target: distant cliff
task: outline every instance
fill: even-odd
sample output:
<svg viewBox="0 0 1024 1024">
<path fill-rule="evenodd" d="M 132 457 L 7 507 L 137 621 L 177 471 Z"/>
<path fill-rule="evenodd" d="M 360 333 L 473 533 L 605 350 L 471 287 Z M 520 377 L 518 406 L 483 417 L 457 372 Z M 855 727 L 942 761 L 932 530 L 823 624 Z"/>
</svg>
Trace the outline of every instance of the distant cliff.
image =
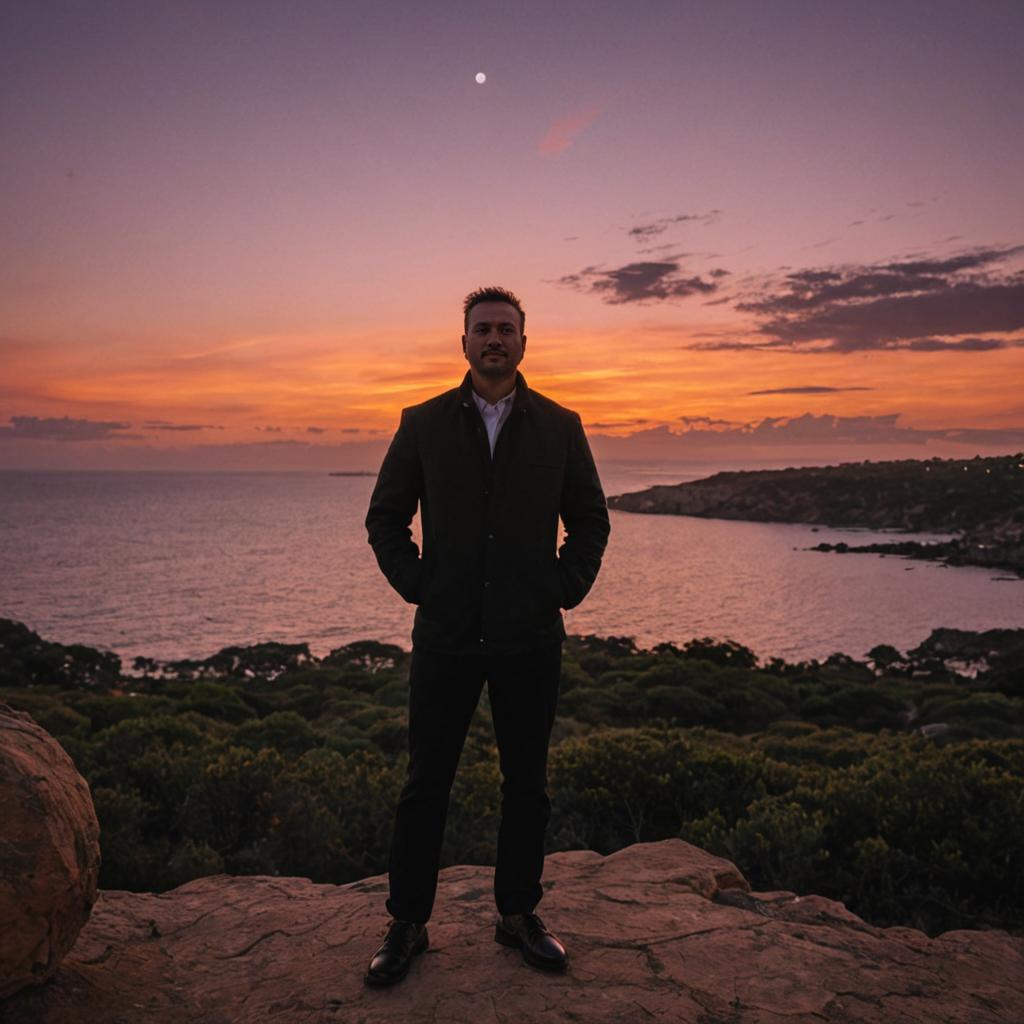
<svg viewBox="0 0 1024 1024">
<path fill-rule="evenodd" d="M 820 545 L 821 550 L 857 551 L 864 550 L 940 559 L 953 564 L 970 564 L 1009 569 L 1024 574 L 1024 453 L 1012 456 L 958 460 L 913 460 L 762 471 L 725 472 L 687 483 L 657 486 L 638 492 L 609 497 L 611 509 L 636 513 L 686 515 L 709 518 L 817 524 L 840 527 L 956 533 L 951 541 L 934 545 L 906 542 L 861 547 Z"/>
</svg>

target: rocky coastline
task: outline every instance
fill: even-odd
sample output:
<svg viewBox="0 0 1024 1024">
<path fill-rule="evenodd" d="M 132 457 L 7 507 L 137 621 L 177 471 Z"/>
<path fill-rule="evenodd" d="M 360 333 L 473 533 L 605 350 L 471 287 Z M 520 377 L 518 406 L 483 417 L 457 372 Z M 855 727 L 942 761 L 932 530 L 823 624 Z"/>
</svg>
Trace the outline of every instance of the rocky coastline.
<svg viewBox="0 0 1024 1024">
<path fill-rule="evenodd" d="M 911 540 L 865 544 L 819 544 L 811 550 L 887 554 L 940 561 L 953 566 L 969 565 L 1007 571 L 1024 578 L 1024 453 L 1004 456 L 963 460 L 904 460 L 878 463 L 868 462 L 778 470 L 723 472 L 696 481 L 660 486 L 608 498 L 609 508 L 632 513 L 692 516 L 767 522 L 804 523 L 835 527 L 953 534 L 951 539 L 927 543 Z"/>
</svg>

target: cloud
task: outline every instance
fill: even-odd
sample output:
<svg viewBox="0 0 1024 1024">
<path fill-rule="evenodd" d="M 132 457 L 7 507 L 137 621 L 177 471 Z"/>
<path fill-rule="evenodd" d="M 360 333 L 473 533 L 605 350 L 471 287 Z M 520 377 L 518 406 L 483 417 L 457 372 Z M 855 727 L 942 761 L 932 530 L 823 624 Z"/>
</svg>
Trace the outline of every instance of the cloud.
<svg viewBox="0 0 1024 1024">
<path fill-rule="evenodd" d="M 143 426 L 149 429 L 171 431 L 196 431 L 206 429 L 214 429 L 221 430 L 226 429 L 222 426 L 214 425 L 186 424 L 175 424 L 168 421 L 158 420 L 148 420 L 143 422 Z"/>
<path fill-rule="evenodd" d="M 693 349 L 778 349 L 796 352 L 853 352 L 876 349 L 903 349 L 923 352 L 950 351 L 975 353 L 1019 345 L 1020 339 L 1004 335 L 1024 328 L 1024 271 L 1007 268 L 1024 250 L 1024 245 L 1004 248 L 978 249 L 948 257 L 924 257 L 866 265 L 813 268 L 790 272 L 780 282 L 766 281 L 759 290 L 735 303 L 736 310 L 752 314 L 761 321 L 755 330 L 760 337 L 749 342 L 727 341 L 696 343 Z"/>
<path fill-rule="evenodd" d="M 914 339 L 906 347 L 914 351 L 969 351 L 976 352 L 1024 345 L 1024 340 L 1012 339 L 988 338 L 969 337 L 954 341 L 949 341 L 932 338 Z"/>
<path fill-rule="evenodd" d="M 685 415 L 678 417 L 679 421 L 683 423 L 687 430 L 696 429 L 704 429 L 734 426 L 731 421 L 703 416 L 690 416 Z"/>
<path fill-rule="evenodd" d="M 316 434 L 322 434 L 326 432 L 326 428 L 319 427 L 315 426 L 307 426 L 307 433 Z"/>
<path fill-rule="evenodd" d="M 681 214 L 662 218 L 646 224 L 637 225 L 626 230 L 629 236 L 642 241 L 647 241 L 663 233 L 671 226 L 675 224 L 696 221 L 706 225 L 712 223 L 722 212 L 716 209 L 704 214 Z"/>
<path fill-rule="evenodd" d="M 687 297 L 696 294 L 708 294 L 718 290 L 717 282 L 703 279 L 699 275 L 687 276 L 676 260 L 633 262 L 612 270 L 603 270 L 596 266 L 588 267 L 576 274 L 567 275 L 554 282 L 561 285 L 597 294 L 607 304 L 641 303 Z"/>
<path fill-rule="evenodd" d="M 206 408 L 212 412 L 233 414 L 238 413 L 255 413 L 263 407 L 257 403 L 248 403 L 231 402 L 227 403 L 206 405 Z"/>
<path fill-rule="evenodd" d="M 590 108 L 582 112 L 555 120 L 550 124 L 544 136 L 538 144 L 537 150 L 540 154 L 551 155 L 562 152 L 568 148 L 579 134 L 586 128 L 599 116 L 600 112 L 599 108 Z"/>
<path fill-rule="evenodd" d="M 660 245 L 643 246 L 638 248 L 637 252 L 646 255 L 652 255 L 656 254 L 666 259 L 682 259 L 688 257 L 693 254 L 686 252 L 680 252 L 678 244 L 674 243 L 665 243 Z"/>
<path fill-rule="evenodd" d="M 650 422 L 649 418 L 634 418 L 625 420 L 608 422 L 594 422 L 586 424 L 587 428 L 596 430 L 605 429 L 621 429 L 630 426 L 639 426 Z"/>
<path fill-rule="evenodd" d="M 600 435 L 607 451 L 609 441 L 623 447 L 625 442 L 656 442 L 661 446 L 684 450 L 691 447 L 762 446 L 796 446 L 872 444 L 921 446 L 937 442 L 978 445 L 1019 447 L 1024 444 L 1024 426 L 988 429 L 962 428 L 922 429 L 899 425 L 900 413 L 865 416 L 840 416 L 808 413 L 792 417 L 767 417 L 746 422 L 730 421 L 700 417 L 680 417 L 683 430 L 661 426 L 634 433 L 625 438 L 612 438 Z"/>
<path fill-rule="evenodd" d="M 875 390 L 871 387 L 859 386 L 840 387 L 824 386 L 795 386 L 753 391 L 745 393 L 752 396 L 778 394 L 819 394 Z"/>
<path fill-rule="evenodd" d="M 118 433 L 129 428 L 132 424 L 126 423 L 66 418 L 41 418 L 33 416 L 11 416 L 10 420 L 11 426 L 0 426 L 0 440 L 36 440 L 59 441 L 133 440 L 140 439 L 145 435 Z"/>
<path fill-rule="evenodd" d="M 237 339 L 197 351 L 176 354 L 173 358 L 179 361 L 188 361 L 207 358 L 211 356 L 250 348 L 271 343 L 279 339 L 274 336 L 260 336 L 254 337 Z"/>
<path fill-rule="evenodd" d="M 236 449 L 259 448 L 276 446 L 311 447 L 310 442 L 304 439 L 286 438 L 276 439 L 236 442 L 228 444 L 198 444 L 193 447 L 195 451 L 207 449 L 225 450 Z"/>
</svg>

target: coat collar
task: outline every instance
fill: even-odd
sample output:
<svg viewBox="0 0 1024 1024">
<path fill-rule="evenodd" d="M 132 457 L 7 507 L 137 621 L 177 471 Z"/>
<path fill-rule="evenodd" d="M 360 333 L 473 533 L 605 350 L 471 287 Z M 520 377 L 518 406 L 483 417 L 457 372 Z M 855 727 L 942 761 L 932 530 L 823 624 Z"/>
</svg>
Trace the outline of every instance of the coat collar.
<svg viewBox="0 0 1024 1024">
<path fill-rule="evenodd" d="M 512 411 L 524 413 L 530 402 L 530 392 L 526 381 L 522 374 L 516 370 L 515 387 L 516 391 Z M 471 409 L 477 408 L 473 397 L 473 392 L 471 372 L 467 371 L 458 390 L 459 398 L 462 406 Z"/>
</svg>

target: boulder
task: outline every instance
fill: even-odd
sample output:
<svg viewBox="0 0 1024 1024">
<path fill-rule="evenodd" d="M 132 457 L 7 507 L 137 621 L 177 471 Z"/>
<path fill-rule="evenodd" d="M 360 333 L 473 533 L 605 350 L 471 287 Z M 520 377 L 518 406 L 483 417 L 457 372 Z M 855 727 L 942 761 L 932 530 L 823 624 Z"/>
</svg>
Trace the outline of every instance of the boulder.
<svg viewBox="0 0 1024 1024">
<path fill-rule="evenodd" d="M 0 999 L 51 977 L 74 944 L 96 901 L 100 860 L 99 829 L 89 788 L 60 744 L 26 714 L 0 702 Z"/>
</svg>

